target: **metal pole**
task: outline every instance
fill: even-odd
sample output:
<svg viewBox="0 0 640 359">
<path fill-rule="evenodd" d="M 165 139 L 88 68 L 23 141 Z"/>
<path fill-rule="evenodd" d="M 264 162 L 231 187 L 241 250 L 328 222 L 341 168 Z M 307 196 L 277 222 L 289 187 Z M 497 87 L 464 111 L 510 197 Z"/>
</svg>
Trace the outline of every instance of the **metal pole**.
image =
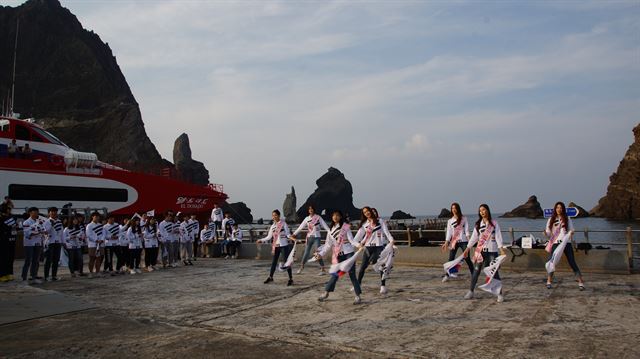
<svg viewBox="0 0 640 359">
<path fill-rule="evenodd" d="M 19 28 L 19 17 L 17 20 L 16 33 L 14 47 L 14 55 L 12 80 L 11 101 L 10 112 L 10 116 L 13 116 L 14 111 L 14 107 L 15 85 L 15 71 L 16 67 L 17 49 L 18 34 Z"/>
<path fill-rule="evenodd" d="M 629 263 L 629 268 L 632 269 L 633 267 L 633 250 L 632 235 L 632 231 L 631 226 L 628 226 L 626 230 L 626 237 L 625 235 L 627 242 L 627 252 Z"/>
</svg>

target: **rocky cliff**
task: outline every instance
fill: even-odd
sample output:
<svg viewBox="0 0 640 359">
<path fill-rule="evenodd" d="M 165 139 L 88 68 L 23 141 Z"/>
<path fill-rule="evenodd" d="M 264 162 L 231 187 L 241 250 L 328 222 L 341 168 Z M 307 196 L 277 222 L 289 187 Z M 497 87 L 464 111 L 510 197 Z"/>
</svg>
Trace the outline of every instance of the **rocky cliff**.
<svg viewBox="0 0 640 359">
<path fill-rule="evenodd" d="M 317 189 L 310 195 L 297 212 L 298 219 L 307 217 L 307 208 L 310 203 L 314 205 L 317 213 L 321 214 L 325 211 L 324 215 L 329 216 L 331 211 L 336 210 L 341 210 L 344 214 L 349 216 L 353 220 L 360 219 L 360 210 L 353 205 L 353 192 L 351 184 L 338 169 L 331 167 L 327 172 L 316 181 Z"/>
<path fill-rule="evenodd" d="M 526 203 L 517 207 L 510 212 L 505 213 L 502 217 L 508 218 L 517 217 L 523 217 L 533 219 L 538 218 L 542 218 L 544 214 L 542 208 L 535 195 L 529 197 Z"/>
<path fill-rule="evenodd" d="M 98 35 L 84 29 L 76 17 L 56 0 L 31 0 L 18 7 L 0 7 L 0 90 L 0 95 L 5 99 L 10 89 L 16 26 L 19 18 L 19 31 L 16 63 L 15 112 L 21 113 L 22 117 L 33 117 L 71 147 L 81 151 L 96 152 L 101 160 L 123 164 L 159 166 L 164 164 L 161 157 L 146 133 L 139 108 L 109 46 L 101 41 Z"/>
<path fill-rule="evenodd" d="M 610 182 L 608 186 L 606 195 L 602 197 L 596 207 L 591 210 L 591 214 L 596 216 L 623 220 L 640 219 L 640 123 L 633 130 L 635 138 L 634 142 L 629 148 L 618 166 L 617 171 L 610 176 Z"/>
<path fill-rule="evenodd" d="M 284 217 L 287 222 L 298 222 L 298 217 L 296 211 L 297 200 L 294 187 L 292 185 L 291 189 L 291 193 L 287 194 L 283 203 L 283 213 Z"/>
<path fill-rule="evenodd" d="M 175 140 L 173 154 L 173 159 L 175 168 L 178 175 L 182 180 L 197 184 L 206 185 L 209 183 L 209 173 L 202 162 L 196 161 L 192 159 L 192 155 L 190 147 L 189 138 L 187 134 L 183 133 Z"/>
</svg>

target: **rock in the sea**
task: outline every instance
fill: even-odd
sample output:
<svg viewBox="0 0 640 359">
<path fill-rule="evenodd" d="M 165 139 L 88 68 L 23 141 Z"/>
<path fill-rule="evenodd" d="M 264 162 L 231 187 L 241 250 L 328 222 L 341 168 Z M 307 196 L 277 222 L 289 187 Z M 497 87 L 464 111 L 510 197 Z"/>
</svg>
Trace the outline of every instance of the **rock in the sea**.
<svg viewBox="0 0 640 359">
<path fill-rule="evenodd" d="M 230 203 L 224 202 L 221 207 L 224 212 L 230 212 L 231 216 L 237 223 L 242 224 L 249 224 L 253 222 L 253 217 L 251 213 L 251 209 L 247 207 L 245 203 L 243 202 Z"/>
<path fill-rule="evenodd" d="M 502 217 L 508 218 L 519 217 L 523 217 L 533 219 L 538 218 L 542 218 L 544 214 L 542 208 L 535 195 L 531 195 L 525 204 L 519 206 L 510 212 L 505 213 Z"/>
<path fill-rule="evenodd" d="M 579 206 L 573 202 L 571 202 L 566 206 L 569 207 L 574 207 L 578 209 L 578 216 L 575 218 L 585 218 L 590 217 L 590 216 L 589 212 L 584 209 L 583 207 Z"/>
<path fill-rule="evenodd" d="M 452 216 L 452 215 L 451 211 L 445 208 L 443 208 L 438 216 L 438 218 L 451 218 Z"/>
<path fill-rule="evenodd" d="M 284 217 L 287 222 L 297 222 L 298 220 L 296 212 L 297 200 L 294 187 L 292 185 L 291 189 L 291 193 L 287 194 L 283 204 L 283 213 Z"/>
<path fill-rule="evenodd" d="M 610 178 L 610 182 L 605 196 L 600 199 L 596 207 L 591 210 L 591 215 L 613 219 L 626 220 L 640 219 L 640 123 L 633 130 L 635 138 L 634 142 L 628 149 L 617 170 Z"/>
<path fill-rule="evenodd" d="M 329 216 L 331 211 L 336 210 L 341 210 L 347 216 L 354 220 L 360 218 L 360 210 L 353 205 L 353 192 L 351 184 L 338 169 L 331 167 L 324 175 L 319 178 L 316 182 L 318 188 L 310 195 L 297 212 L 298 219 L 307 217 L 307 207 L 310 203 L 314 205 L 318 214 L 323 214 L 323 210 L 325 216 Z"/>
<path fill-rule="evenodd" d="M 209 173 L 202 162 L 196 161 L 192 159 L 192 151 L 191 153 L 189 138 L 187 134 L 183 133 L 176 140 L 174 144 L 173 155 L 174 164 L 178 177 L 185 181 L 196 184 L 207 185 L 209 182 Z"/>
<path fill-rule="evenodd" d="M 21 113 L 22 118 L 32 117 L 71 147 L 79 151 L 95 152 L 100 160 L 134 169 L 144 165 L 146 170 L 159 170 L 164 164 L 158 151 L 147 135 L 138 104 L 131 91 L 109 46 L 95 33 L 84 29 L 76 17 L 56 0 L 31 0 L 17 7 L 0 6 L 0 89 L 0 97 L 5 99 L 10 89 L 17 18 L 20 20 L 17 55 L 15 98 L 15 112 Z"/>
<path fill-rule="evenodd" d="M 398 220 L 411 219 L 415 219 L 415 217 L 408 213 L 403 212 L 405 211 L 400 210 L 395 210 L 390 218 L 392 220 Z"/>
</svg>

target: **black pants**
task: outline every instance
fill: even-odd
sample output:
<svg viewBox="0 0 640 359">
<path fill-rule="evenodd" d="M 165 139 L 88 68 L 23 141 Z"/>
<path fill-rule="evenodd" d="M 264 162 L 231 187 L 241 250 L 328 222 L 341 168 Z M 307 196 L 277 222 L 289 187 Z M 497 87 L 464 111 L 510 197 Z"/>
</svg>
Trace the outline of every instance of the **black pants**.
<svg viewBox="0 0 640 359">
<path fill-rule="evenodd" d="M 361 289 L 360 284 L 357 279 L 355 274 L 356 270 L 354 264 L 349 271 L 348 274 L 353 285 L 355 294 L 359 296 L 361 293 Z M 331 274 L 330 278 L 325 287 L 326 292 L 334 292 L 336 284 L 339 278 L 338 274 L 336 272 L 335 274 Z M 338 255 L 338 263 L 348 259 L 352 257 L 355 253 L 346 254 Z"/>
<path fill-rule="evenodd" d="M 449 261 L 453 261 L 456 257 L 457 250 L 460 249 L 463 253 L 465 249 L 466 250 L 468 242 L 459 242 L 459 240 L 456 244 L 454 249 L 450 249 L 449 252 Z M 465 257 L 465 262 L 466 262 L 469 268 L 471 276 L 474 272 L 474 267 L 472 262 L 470 258 L 471 256 L 472 255 Z M 448 276 L 448 274 L 445 275 Z"/>
<path fill-rule="evenodd" d="M 565 247 L 563 253 L 564 253 L 567 259 L 569 264 L 573 271 L 576 276 L 580 276 L 581 274 L 580 270 L 575 260 L 572 243 L 570 242 L 565 245 Z M 555 244 L 552 246 L 552 250 L 549 258 L 550 260 L 552 256 L 558 245 L 559 244 Z"/>
<path fill-rule="evenodd" d="M 15 255 L 15 246 L 16 242 L 4 238 L 0 240 L 0 277 L 9 275 L 13 275 L 13 266 Z"/>
<path fill-rule="evenodd" d="M 370 246 L 365 248 L 363 258 L 359 271 L 358 276 L 358 281 L 362 286 L 362 280 L 364 276 L 366 270 L 370 263 L 373 264 L 377 263 L 380 255 L 384 248 L 384 246 Z M 381 286 L 384 286 L 386 284 L 386 280 L 382 279 L 383 272 L 380 273 L 381 281 Z"/>
<path fill-rule="evenodd" d="M 159 251 L 158 247 L 152 247 L 148 248 L 145 248 L 145 267 L 154 266 L 157 264 L 158 251 Z"/>
<path fill-rule="evenodd" d="M 45 252 L 44 279 L 48 278 L 51 269 L 51 276 L 55 278 L 57 275 L 58 267 L 60 259 L 62 245 L 59 243 L 53 243 L 48 245 L 48 248 Z"/>
<path fill-rule="evenodd" d="M 470 291 L 474 292 L 479 277 L 481 273 L 483 268 L 490 265 L 492 260 L 498 257 L 498 252 L 482 252 L 483 261 L 475 264 L 474 272 L 473 273 L 470 287 Z M 496 271 L 494 278 L 500 280 L 499 272 Z M 473 251 L 468 255 L 473 256 Z"/>
<path fill-rule="evenodd" d="M 135 248 L 133 249 L 129 249 L 129 268 L 132 269 L 139 269 L 140 267 L 141 256 L 142 250 L 141 248 Z"/>
<path fill-rule="evenodd" d="M 115 251 L 116 246 L 105 246 L 104 267 L 103 266 L 104 271 L 113 271 L 113 258 Z"/>
<path fill-rule="evenodd" d="M 219 233 L 217 232 L 224 229 L 220 228 L 222 227 L 222 221 L 214 221 L 214 226 L 215 224 L 214 231 L 216 240 L 217 239 L 219 238 Z"/>
<path fill-rule="evenodd" d="M 24 246 L 25 257 L 22 272 L 22 279 L 27 281 L 27 275 L 29 274 L 31 279 L 36 279 L 39 267 L 39 260 L 42 250 L 42 246 Z"/>
<path fill-rule="evenodd" d="M 288 246 L 280 247 L 275 247 L 275 252 L 274 250 L 273 258 L 270 270 L 270 277 L 273 277 L 274 274 L 281 254 L 283 254 L 286 261 L 292 249 L 292 245 L 286 245 Z M 291 267 L 287 267 L 287 272 L 290 280 L 291 278 L 292 280 L 292 272 Z"/>
<path fill-rule="evenodd" d="M 118 253 L 117 262 L 117 266 L 118 270 L 122 269 L 125 266 L 129 265 L 129 250 L 128 246 L 119 246 Z"/>
<path fill-rule="evenodd" d="M 68 256 L 68 267 L 71 274 L 78 272 L 81 273 L 83 267 L 82 252 L 82 248 L 72 248 L 67 250 Z"/>
<path fill-rule="evenodd" d="M 229 241 L 227 245 L 227 253 L 232 256 L 236 255 L 241 244 L 241 242 L 237 241 Z"/>
</svg>

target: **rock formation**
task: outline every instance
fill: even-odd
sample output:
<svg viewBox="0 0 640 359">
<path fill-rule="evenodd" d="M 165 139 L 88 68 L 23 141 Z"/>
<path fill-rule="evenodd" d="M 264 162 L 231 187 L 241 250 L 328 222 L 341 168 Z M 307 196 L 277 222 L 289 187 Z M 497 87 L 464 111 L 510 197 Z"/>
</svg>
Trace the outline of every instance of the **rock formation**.
<svg viewBox="0 0 640 359">
<path fill-rule="evenodd" d="M 400 210 L 395 210 L 390 218 L 390 219 L 395 220 L 415 219 L 415 217 L 410 214 Z"/>
<path fill-rule="evenodd" d="M 144 165 L 148 168 L 159 167 L 165 164 L 155 147 L 147 136 L 138 105 L 108 45 L 102 42 L 98 35 L 84 29 L 76 17 L 56 0 L 31 0 L 18 7 L 0 7 L 0 90 L 0 98 L 5 99 L 10 90 L 17 19 L 20 19 L 18 40 L 14 111 L 21 113 L 22 118 L 33 117 L 71 147 L 80 151 L 95 152 L 102 161 L 133 167 Z"/>
<path fill-rule="evenodd" d="M 438 216 L 438 218 L 451 218 L 452 216 L 452 215 L 451 211 L 445 208 L 443 208 Z"/>
<path fill-rule="evenodd" d="M 573 202 L 571 202 L 566 206 L 569 207 L 573 207 L 577 208 L 579 212 L 577 217 L 575 218 L 583 218 L 590 217 L 590 216 L 589 212 L 584 209 L 583 207 L 579 206 Z"/>
<path fill-rule="evenodd" d="M 633 144 L 629 147 L 616 172 L 610 176 L 610 182 L 608 186 L 606 195 L 602 197 L 596 207 L 591 210 L 591 214 L 595 216 L 623 220 L 631 220 L 640 218 L 640 123 L 633 130 L 635 139 Z"/>
<path fill-rule="evenodd" d="M 535 195 L 531 195 L 525 204 L 519 206 L 510 212 L 505 213 L 502 217 L 508 218 L 519 217 L 523 217 L 533 219 L 538 218 L 542 218 L 544 214 L 542 208 Z"/>
<path fill-rule="evenodd" d="M 209 183 L 209 173 L 202 162 L 193 160 L 188 135 L 183 132 L 176 140 L 174 144 L 173 155 L 174 166 L 179 178 L 185 181 L 197 184 L 206 185 Z"/>
<path fill-rule="evenodd" d="M 291 193 L 287 194 L 283 204 L 283 214 L 286 221 L 293 223 L 299 221 L 297 216 L 296 211 L 297 200 L 294 187 L 292 185 L 291 189 Z"/>
<path fill-rule="evenodd" d="M 331 167 L 324 175 L 319 178 L 316 182 L 318 188 L 310 195 L 297 212 L 298 218 L 304 218 L 307 214 L 307 205 L 312 204 L 315 206 L 317 213 L 321 214 L 325 211 L 324 215 L 328 216 L 332 210 L 341 210 L 344 214 L 349 216 L 353 220 L 360 218 L 360 210 L 353 205 L 353 192 L 351 184 L 338 169 Z"/>
<path fill-rule="evenodd" d="M 221 207 L 224 212 L 230 212 L 231 216 L 237 223 L 242 224 L 249 224 L 253 222 L 253 217 L 251 213 L 251 209 L 247 207 L 247 205 L 243 202 L 230 203 L 224 202 Z"/>
</svg>

